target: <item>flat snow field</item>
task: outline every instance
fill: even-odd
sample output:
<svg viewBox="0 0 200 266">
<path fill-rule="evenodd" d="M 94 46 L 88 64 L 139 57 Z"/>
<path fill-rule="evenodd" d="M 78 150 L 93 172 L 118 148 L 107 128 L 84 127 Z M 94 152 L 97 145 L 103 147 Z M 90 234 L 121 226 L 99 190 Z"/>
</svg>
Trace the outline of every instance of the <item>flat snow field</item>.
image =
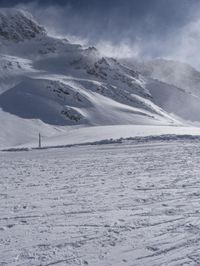
<svg viewBox="0 0 200 266">
<path fill-rule="evenodd" d="M 0 265 L 17 266 L 84 265 L 99 266 L 140 265 L 144 266 L 167 265 L 200 265 L 200 143 L 196 140 L 186 140 L 160 141 L 156 140 L 145 143 L 137 143 L 125 142 L 121 144 L 117 144 L 75 147 L 59 149 L 36 150 L 25 152 L 0 152 Z"/>
</svg>

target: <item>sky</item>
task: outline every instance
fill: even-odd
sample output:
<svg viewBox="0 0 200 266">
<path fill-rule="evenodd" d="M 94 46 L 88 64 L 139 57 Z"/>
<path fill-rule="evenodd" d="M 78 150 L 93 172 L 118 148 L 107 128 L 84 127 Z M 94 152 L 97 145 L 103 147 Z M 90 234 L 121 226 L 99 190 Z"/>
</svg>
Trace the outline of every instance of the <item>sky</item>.
<svg viewBox="0 0 200 266">
<path fill-rule="evenodd" d="M 200 42 L 200 0 L 64 0 L 59 0 L 55 1 L 51 0 L 35 1 L 0 0 L 0 7 L 16 7 L 29 10 L 39 22 L 45 26 L 52 35 L 66 37 L 72 41 L 86 45 L 93 45 L 106 55 L 121 58 L 144 58 L 167 57 L 189 62 L 189 63 L 200 66 L 196 53 L 198 53 Z"/>
</svg>

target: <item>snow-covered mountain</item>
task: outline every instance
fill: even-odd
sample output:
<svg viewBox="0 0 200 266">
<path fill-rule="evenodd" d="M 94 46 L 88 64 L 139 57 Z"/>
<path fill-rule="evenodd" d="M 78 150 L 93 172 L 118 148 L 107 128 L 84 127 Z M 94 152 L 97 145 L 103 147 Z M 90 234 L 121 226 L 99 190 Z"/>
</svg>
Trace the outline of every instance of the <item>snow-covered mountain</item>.
<svg viewBox="0 0 200 266">
<path fill-rule="evenodd" d="M 0 9 L 0 122 L 2 126 L 0 134 L 0 146 L 18 145 L 32 141 L 37 138 L 38 132 L 47 137 L 66 132 L 70 127 L 117 125 L 181 125 L 182 118 L 200 121 L 198 114 L 200 110 L 198 106 L 199 99 L 188 90 L 178 88 L 175 82 L 169 84 L 168 79 L 159 79 L 151 73 L 146 74 L 147 66 L 142 68 L 137 66 L 130 67 L 112 58 L 103 57 L 94 47 L 85 48 L 80 45 L 74 44 L 65 39 L 61 39 L 50 36 L 44 28 L 35 21 L 29 13 L 15 9 Z M 188 98 L 188 94 L 190 94 L 193 109 L 190 116 L 184 114 L 182 106 Z M 176 103 L 181 99 L 180 105 Z"/>
<path fill-rule="evenodd" d="M 135 65 L 138 71 L 144 75 L 147 76 L 154 78 L 166 83 L 173 85 L 186 91 L 186 92 L 200 96 L 200 72 L 199 72 L 194 68 L 191 65 L 184 63 L 176 61 L 164 59 L 156 59 L 148 61 L 138 64 Z"/>
<path fill-rule="evenodd" d="M 0 9 L 0 36 L 2 40 L 10 40 L 16 42 L 27 40 L 29 40 L 35 37 L 39 34 L 41 35 L 45 34 L 45 29 L 36 23 L 33 18 L 30 14 L 21 10 L 14 9 L 8 8 L 3 8 L 5 9 Z"/>
<path fill-rule="evenodd" d="M 132 62 L 131 60 L 127 60 L 123 62 L 137 71 L 144 77 L 146 88 L 149 92 L 153 98 L 153 102 L 160 107 L 170 114 L 174 114 L 180 120 L 184 123 L 194 123 L 194 121 L 197 125 L 200 121 L 200 73 L 194 68 L 188 64 L 176 61 L 164 59 L 155 59 L 150 61 L 138 62 Z"/>
</svg>

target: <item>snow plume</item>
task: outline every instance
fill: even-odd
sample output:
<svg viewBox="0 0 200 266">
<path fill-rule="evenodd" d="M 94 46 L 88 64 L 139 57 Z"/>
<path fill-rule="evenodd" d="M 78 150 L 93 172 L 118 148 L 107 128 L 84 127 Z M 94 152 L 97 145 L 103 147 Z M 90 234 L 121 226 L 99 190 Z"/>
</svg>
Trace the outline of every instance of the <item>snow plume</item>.
<svg viewBox="0 0 200 266">
<path fill-rule="evenodd" d="M 126 38 L 126 37 L 119 41 L 115 41 L 111 33 L 110 38 L 105 34 L 100 37 L 96 37 L 96 31 L 98 31 L 97 21 L 94 21 L 94 25 L 91 24 L 91 20 L 84 20 L 75 13 L 70 4 L 68 4 L 63 7 L 57 5 L 53 5 L 41 6 L 36 2 L 30 2 L 25 4 L 19 4 L 15 7 L 31 12 L 37 20 L 47 28 L 48 32 L 51 36 L 62 38 L 66 38 L 73 43 L 80 44 L 84 46 L 94 46 L 104 55 L 109 57 L 120 58 L 138 58 L 142 53 L 142 49 L 139 47 L 138 40 L 131 41 L 131 38 Z M 123 35 L 126 36 L 126 33 Z"/>
<path fill-rule="evenodd" d="M 141 53 L 139 46 L 135 43 L 131 44 L 130 42 L 126 41 L 124 41 L 118 44 L 115 44 L 110 41 L 106 41 L 102 40 L 96 44 L 97 49 L 104 55 L 110 57 L 119 58 L 117 59 L 135 58 L 133 59 L 137 58 L 138 59 Z"/>
<path fill-rule="evenodd" d="M 200 69 L 199 51 L 200 43 L 200 19 L 198 18 L 194 18 L 194 20 L 191 20 L 179 33 L 174 42 L 174 53 L 172 50 L 172 55 L 170 56 L 181 61 L 188 62 L 199 69 Z"/>
<path fill-rule="evenodd" d="M 60 6 L 53 5 L 41 6 L 37 2 L 32 2 L 23 3 L 16 5 L 17 6 L 15 7 L 23 10 L 26 10 L 33 14 L 35 18 L 39 21 L 48 29 L 48 33 L 55 36 L 55 35 L 59 37 L 62 36 L 66 35 L 63 31 L 63 27 L 61 27 L 61 20 L 62 22 L 64 16 L 68 14 L 69 11 L 70 13 L 70 6 L 65 6 L 65 9 Z"/>
<path fill-rule="evenodd" d="M 126 58 L 147 59 L 161 57 L 187 62 L 199 68 L 200 64 L 198 58 L 200 39 L 200 20 L 197 13 L 200 8 L 200 3 L 195 0 L 188 1 L 188 0 L 179 1 L 175 0 L 155 1 L 152 0 L 150 5 L 146 1 L 133 1 L 128 4 L 128 1 L 122 5 L 118 1 L 112 5 L 108 3 L 103 7 L 103 3 L 93 4 L 98 1 L 94 1 L 90 6 L 86 0 L 84 5 L 73 4 L 73 1 L 66 1 L 63 5 L 56 4 L 51 1 L 47 4 L 42 4 L 39 0 L 16 5 L 19 8 L 26 9 L 32 13 L 39 22 L 45 26 L 51 35 L 61 37 L 65 37 L 74 43 L 78 43 L 85 45 L 95 46 L 105 55 L 118 58 Z M 136 6 L 133 2 L 138 2 Z M 145 2 L 145 5 L 141 4 Z"/>
</svg>

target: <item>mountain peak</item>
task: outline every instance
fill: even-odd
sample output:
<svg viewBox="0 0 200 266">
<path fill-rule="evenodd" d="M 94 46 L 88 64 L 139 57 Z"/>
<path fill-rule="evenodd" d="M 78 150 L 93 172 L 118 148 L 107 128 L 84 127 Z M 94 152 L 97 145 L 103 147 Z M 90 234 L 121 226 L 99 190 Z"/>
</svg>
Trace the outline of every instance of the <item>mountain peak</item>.
<svg viewBox="0 0 200 266">
<path fill-rule="evenodd" d="M 33 38 L 40 34 L 44 34 L 46 33 L 45 29 L 41 26 L 35 21 L 30 13 L 19 9 L 11 8 L 0 8 L 0 39 L 7 40 L 11 40 L 17 42 Z"/>
</svg>

